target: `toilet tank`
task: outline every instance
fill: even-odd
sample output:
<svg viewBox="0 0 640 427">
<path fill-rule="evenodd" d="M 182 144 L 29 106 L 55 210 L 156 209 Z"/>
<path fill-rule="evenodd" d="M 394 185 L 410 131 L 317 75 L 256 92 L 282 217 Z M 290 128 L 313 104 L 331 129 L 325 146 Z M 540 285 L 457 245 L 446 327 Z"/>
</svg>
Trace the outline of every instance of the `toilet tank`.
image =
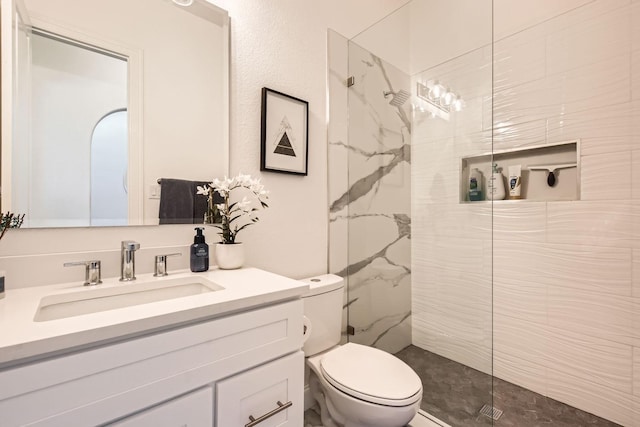
<svg viewBox="0 0 640 427">
<path fill-rule="evenodd" d="M 305 342 L 303 348 L 306 357 L 312 356 L 339 344 L 341 338 L 342 314 L 344 287 L 344 279 L 331 273 L 301 280 L 310 286 L 310 290 L 302 297 L 304 306 L 305 324 Z"/>
</svg>

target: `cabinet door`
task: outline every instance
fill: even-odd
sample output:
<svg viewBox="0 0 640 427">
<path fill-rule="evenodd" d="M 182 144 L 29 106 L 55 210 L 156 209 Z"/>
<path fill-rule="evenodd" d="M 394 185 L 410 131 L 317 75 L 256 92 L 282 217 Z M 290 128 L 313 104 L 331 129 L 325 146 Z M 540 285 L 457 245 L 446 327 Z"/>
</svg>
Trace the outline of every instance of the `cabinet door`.
<svg viewBox="0 0 640 427">
<path fill-rule="evenodd" d="M 216 426 L 221 427 L 254 425 L 258 427 L 301 427 L 303 423 L 304 354 L 300 351 L 216 383 Z"/>
<path fill-rule="evenodd" d="M 198 390 L 146 410 L 109 425 L 109 427 L 213 427 L 213 391 L 210 386 L 205 388 Z"/>
</svg>

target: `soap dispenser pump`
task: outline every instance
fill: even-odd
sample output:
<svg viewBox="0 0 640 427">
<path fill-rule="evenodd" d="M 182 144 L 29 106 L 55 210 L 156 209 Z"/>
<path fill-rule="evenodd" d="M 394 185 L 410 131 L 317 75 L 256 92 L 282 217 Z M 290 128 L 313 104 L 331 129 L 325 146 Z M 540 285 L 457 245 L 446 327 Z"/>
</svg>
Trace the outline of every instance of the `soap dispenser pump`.
<svg viewBox="0 0 640 427">
<path fill-rule="evenodd" d="M 190 268 L 192 272 L 206 272 L 209 268 L 209 247 L 205 240 L 203 233 L 204 227 L 195 227 L 196 233 L 194 237 L 194 242 L 191 246 L 190 253 Z"/>
<path fill-rule="evenodd" d="M 492 168 L 492 173 L 489 182 L 487 186 L 489 199 L 494 200 L 504 200 L 506 193 L 503 174 L 498 167 L 497 163 L 493 163 Z"/>
</svg>

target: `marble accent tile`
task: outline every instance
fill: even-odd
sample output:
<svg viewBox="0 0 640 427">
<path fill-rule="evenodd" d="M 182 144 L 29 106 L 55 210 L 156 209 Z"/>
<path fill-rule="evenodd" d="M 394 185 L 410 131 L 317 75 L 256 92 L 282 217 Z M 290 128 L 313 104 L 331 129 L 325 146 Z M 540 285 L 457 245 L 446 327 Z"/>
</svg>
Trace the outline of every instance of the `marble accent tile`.
<svg viewBox="0 0 640 427">
<path fill-rule="evenodd" d="M 581 157 L 581 200 L 627 200 L 631 198 L 632 177 L 631 172 L 632 157 L 630 152 L 621 152 Z"/>
<path fill-rule="evenodd" d="M 631 247 L 636 235 L 634 228 L 634 216 L 632 204 L 628 201 L 622 200 L 615 203 L 594 201 L 558 202 L 548 202 L 547 207 L 547 241 L 552 243 L 600 246 Z"/>
</svg>

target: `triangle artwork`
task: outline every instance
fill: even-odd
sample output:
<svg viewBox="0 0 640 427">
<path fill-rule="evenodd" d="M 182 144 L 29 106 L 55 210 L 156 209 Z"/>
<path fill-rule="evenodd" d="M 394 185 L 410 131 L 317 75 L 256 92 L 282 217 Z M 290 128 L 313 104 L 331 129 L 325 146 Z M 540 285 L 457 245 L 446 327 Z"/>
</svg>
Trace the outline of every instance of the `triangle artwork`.
<svg viewBox="0 0 640 427">
<path fill-rule="evenodd" d="M 288 136 L 292 129 L 290 124 L 286 116 L 284 116 L 281 122 L 280 127 L 276 141 L 276 146 L 273 152 L 275 154 L 279 154 L 289 156 L 296 157 L 295 149 L 292 144 L 292 139 Z"/>
</svg>

